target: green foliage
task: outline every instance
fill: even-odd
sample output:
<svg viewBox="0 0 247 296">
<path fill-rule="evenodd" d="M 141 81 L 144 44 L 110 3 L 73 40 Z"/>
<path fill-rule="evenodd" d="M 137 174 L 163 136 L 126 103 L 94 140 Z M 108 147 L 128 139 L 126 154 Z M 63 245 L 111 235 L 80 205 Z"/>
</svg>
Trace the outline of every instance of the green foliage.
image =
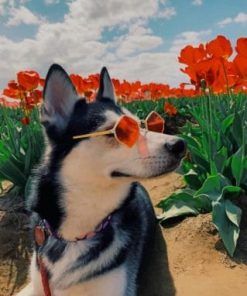
<svg viewBox="0 0 247 296">
<path fill-rule="evenodd" d="M 189 154 L 183 162 L 180 170 L 183 174 L 187 187 L 180 191 L 161 201 L 158 205 L 165 212 L 159 217 L 163 224 L 169 218 L 182 215 L 203 213 L 211 211 L 214 225 L 217 228 L 229 254 L 233 256 L 239 235 L 239 226 L 241 218 L 241 209 L 234 204 L 241 192 L 246 192 L 247 188 L 247 151 L 246 147 L 247 131 L 247 109 L 246 111 L 247 100 L 246 96 L 239 94 L 231 98 L 227 96 L 210 96 L 199 98 L 199 104 L 193 104 L 190 110 L 191 114 L 195 119 L 197 123 L 187 122 L 185 126 L 181 129 L 183 138 L 187 141 Z"/>
<path fill-rule="evenodd" d="M 39 162 L 42 152 L 44 144 L 41 128 L 38 116 L 38 110 L 34 109 L 31 115 L 30 125 L 24 125 L 19 121 L 23 116 L 21 109 L 13 109 L 2 107 L 0 107 L 0 123 L 1 121 L 0 131 L 0 181 L 9 180 L 15 187 L 16 191 L 22 194 L 27 190 L 26 186 L 29 182 L 31 171 L 35 165 Z"/>
<path fill-rule="evenodd" d="M 247 151 L 246 147 L 247 129 L 247 112 L 246 108 L 247 100 L 246 96 L 239 94 L 231 98 L 227 96 L 207 96 L 194 99 L 162 99 L 158 101 L 135 101 L 123 105 L 143 120 L 154 109 L 166 119 L 166 132 L 173 133 L 178 130 L 172 128 L 179 126 L 183 138 L 187 141 L 189 154 L 182 164 L 180 170 L 184 177 L 187 187 L 174 193 L 169 197 L 160 201 L 158 205 L 163 211 L 159 218 L 162 224 L 173 217 L 212 212 L 212 219 L 230 255 L 233 255 L 239 235 L 239 226 L 241 218 L 241 210 L 236 204 L 240 193 L 247 193 Z M 3 180 L 8 180 L 14 184 L 18 191 L 25 195 L 30 189 L 30 175 L 33 168 L 39 161 L 44 147 L 44 142 L 38 115 L 38 110 L 34 109 L 31 116 L 30 125 L 25 126 L 21 124 L 20 120 L 23 116 L 22 111 L 18 109 L 11 109 L 0 107 L 0 185 Z M 176 116 L 170 116 L 164 112 L 164 104 L 167 101 L 174 105 L 178 112 Z"/>
</svg>

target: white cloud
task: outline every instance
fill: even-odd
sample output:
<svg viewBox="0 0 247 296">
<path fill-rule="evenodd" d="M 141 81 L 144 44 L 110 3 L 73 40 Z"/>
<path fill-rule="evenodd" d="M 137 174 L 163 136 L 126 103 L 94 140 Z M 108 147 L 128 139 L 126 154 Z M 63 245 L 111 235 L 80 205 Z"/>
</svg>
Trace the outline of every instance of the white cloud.
<svg viewBox="0 0 247 296">
<path fill-rule="evenodd" d="M 237 16 L 232 18 L 233 17 L 228 17 L 217 23 L 221 27 L 225 27 L 227 25 L 234 23 L 238 24 L 242 23 L 243 24 L 247 23 L 247 13 L 240 12 Z"/>
<path fill-rule="evenodd" d="M 122 35 L 118 38 L 115 38 L 114 42 L 109 43 L 109 49 L 115 52 L 116 58 L 122 58 L 131 55 L 150 50 L 155 48 L 163 43 L 163 39 L 158 36 L 153 35 L 151 29 L 146 27 L 144 22 L 137 22 L 132 24 L 128 27 L 128 31 L 126 34 Z"/>
<path fill-rule="evenodd" d="M 176 11 L 174 7 L 169 7 L 167 8 L 162 9 L 164 10 L 159 11 L 158 16 L 159 18 L 170 19 L 174 16 L 176 15 Z"/>
<path fill-rule="evenodd" d="M 122 61 L 117 64 L 116 63 L 108 64 L 111 75 L 120 78 L 126 78 L 130 80 L 130 81 L 139 80 L 144 83 L 153 81 L 161 83 L 167 83 L 173 86 L 178 86 L 178 82 L 186 79 L 183 74 L 179 71 L 179 67 L 176 62 L 177 55 L 173 53 L 153 53 L 150 52 L 146 53 L 142 53 L 128 59 Z"/>
<path fill-rule="evenodd" d="M 44 0 L 44 3 L 47 5 L 52 5 L 57 4 L 61 1 L 59 0 Z"/>
<path fill-rule="evenodd" d="M 6 7 L 8 0 L 0 0 L 0 16 L 3 16 L 5 13 Z"/>
<path fill-rule="evenodd" d="M 41 24 L 42 20 L 42 18 L 38 16 L 33 13 L 28 9 L 24 6 L 20 6 L 19 8 L 14 8 L 16 7 L 10 8 L 9 13 L 9 18 L 6 24 L 8 26 L 17 26 L 21 24 L 36 25 Z"/>
<path fill-rule="evenodd" d="M 19 1 L 19 4 L 24 4 L 29 2 L 32 0 L 12 0 L 15 1 L 17 4 Z"/>
<path fill-rule="evenodd" d="M 128 36 L 127 36 L 121 40 L 116 53 L 118 57 L 125 56 L 138 52 L 146 51 L 155 48 L 159 45 L 162 44 L 162 40 L 160 37 L 148 35 L 132 35 Z"/>
<path fill-rule="evenodd" d="M 18 5 L 24 4 L 31 1 L 32 0 L 0 0 L 0 16 L 5 16 L 9 14 L 10 7 L 11 8 L 13 8 L 17 6 Z"/>
<path fill-rule="evenodd" d="M 139 0 L 133 0 L 135 1 L 128 0 L 124 1 L 120 0 L 107 0 L 109 1 L 96 0 L 92 1 L 88 0 L 77 0 L 69 3 L 70 11 L 68 18 L 73 18 L 86 24 L 85 21 L 94 22 L 99 25 L 109 26 L 120 25 L 120 24 L 136 20 L 140 18 L 145 19 L 149 18 L 155 15 L 159 10 L 159 0 L 145 0 L 147 1 Z"/>
<path fill-rule="evenodd" d="M 192 5 L 199 6 L 201 6 L 203 4 L 203 0 L 193 0 L 192 3 Z"/>
<path fill-rule="evenodd" d="M 179 53 L 181 49 L 187 45 L 197 46 L 201 43 L 203 43 L 205 42 L 207 38 L 212 32 L 211 30 L 205 30 L 203 31 L 187 31 L 183 32 L 176 36 L 175 40 L 174 40 L 172 45 L 170 49 L 171 52 Z"/>
<path fill-rule="evenodd" d="M 109 66 L 112 75 L 121 79 L 140 79 L 144 81 L 161 81 L 175 84 L 181 75 L 176 64 L 176 54 L 172 52 L 165 53 L 147 52 L 160 46 L 163 41 L 161 37 L 155 35 L 147 26 L 149 20 L 158 16 L 160 11 L 166 11 L 166 1 L 162 0 L 110 0 L 106 1 L 98 0 L 76 0 L 67 2 L 69 11 L 64 17 L 63 22 L 49 23 L 27 9 L 22 10 L 27 13 L 24 19 L 24 13 L 20 13 L 20 9 L 14 8 L 16 12 L 9 21 L 7 25 L 15 25 L 25 22 L 39 25 L 36 35 L 31 39 L 26 39 L 17 42 L 0 35 L 0 52 L 1 60 L 0 83 L 6 83 L 8 79 L 13 79 L 16 72 L 25 69 L 34 69 L 44 76 L 49 66 L 54 62 L 61 63 L 69 73 L 79 73 L 83 75 L 98 72 L 103 65 Z M 103 40 L 102 33 L 110 28 L 121 32 L 111 42 Z M 169 13 L 164 13 L 163 18 L 169 18 L 175 14 L 175 10 L 170 7 Z"/>
<path fill-rule="evenodd" d="M 245 13 L 240 13 L 234 18 L 234 22 L 237 23 L 247 23 L 247 14 Z"/>
<path fill-rule="evenodd" d="M 229 18 L 226 18 L 223 20 L 219 22 L 218 23 L 219 26 L 222 27 L 223 27 L 233 22 L 232 18 L 228 17 Z"/>
</svg>

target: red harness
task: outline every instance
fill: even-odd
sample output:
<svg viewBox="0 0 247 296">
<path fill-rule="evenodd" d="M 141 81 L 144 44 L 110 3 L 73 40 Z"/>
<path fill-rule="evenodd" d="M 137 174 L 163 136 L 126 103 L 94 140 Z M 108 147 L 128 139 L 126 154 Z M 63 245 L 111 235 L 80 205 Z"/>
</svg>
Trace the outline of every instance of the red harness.
<svg viewBox="0 0 247 296">
<path fill-rule="evenodd" d="M 63 239 L 57 235 L 51 228 L 49 224 L 46 220 L 41 220 L 40 224 L 35 227 L 34 232 L 35 241 L 38 247 L 40 248 L 44 245 L 46 241 L 48 236 L 52 236 L 58 239 Z M 44 296 L 52 296 L 49 281 L 48 273 L 43 260 L 42 255 L 38 253 L 37 258 L 40 271 L 43 288 L 44 292 Z M 113 215 L 108 215 L 95 229 L 95 230 L 76 238 L 74 241 L 69 241 L 71 242 L 75 242 L 81 240 L 90 239 L 94 237 L 98 233 L 102 232 L 109 224 L 111 220 L 112 216 Z"/>
<path fill-rule="evenodd" d="M 43 261 L 41 254 L 38 254 L 38 263 L 40 270 L 41 277 L 44 293 L 45 296 L 51 296 L 51 292 L 49 283 L 48 274 Z M 41 226 L 36 226 L 35 229 L 35 240 L 38 246 L 41 247 L 43 246 L 46 240 L 46 237 L 45 228 Z"/>
</svg>

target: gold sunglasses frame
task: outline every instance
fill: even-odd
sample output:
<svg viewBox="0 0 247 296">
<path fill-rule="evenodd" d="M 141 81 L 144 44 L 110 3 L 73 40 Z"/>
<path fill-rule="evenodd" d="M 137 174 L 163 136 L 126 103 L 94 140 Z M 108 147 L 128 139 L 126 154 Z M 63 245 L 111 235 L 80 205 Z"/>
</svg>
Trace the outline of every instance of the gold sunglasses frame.
<svg viewBox="0 0 247 296">
<path fill-rule="evenodd" d="M 73 139 L 81 139 L 85 138 L 96 137 L 110 134 L 114 134 L 115 139 L 122 144 L 126 144 L 120 141 L 119 140 L 116 134 L 116 128 L 118 124 L 121 120 L 124 117 L 128 117 L 132 119 L 134 119 L 131 117 L 126 115 L 122 115 L 117 121 L 112 129 L 107 130 L 103 131 L 99 131 L 91 133 L 80 135 L 73 136 Z M 164 122 L 165 124 L 165 120 L 155 111 L 151 111 L 145 120 L 140 120 L 140 122 L 145 124 L 145 129 L 148 130 L 147 125 L 147 121 L 153 113 L 157 114 Z M 164 129 L 164 127 L 163 125 L 163 130 L 160 132 L 163 133 Z M 140 130 L 140 125 L 139 128 Z"/>
</svg>

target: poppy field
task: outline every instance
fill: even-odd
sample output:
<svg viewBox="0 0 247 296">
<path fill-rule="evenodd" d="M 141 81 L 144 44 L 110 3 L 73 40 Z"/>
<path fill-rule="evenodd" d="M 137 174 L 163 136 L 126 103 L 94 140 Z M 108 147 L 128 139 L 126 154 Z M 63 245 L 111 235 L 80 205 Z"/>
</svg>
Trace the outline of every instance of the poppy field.
<svg viewBox="0 0 247 296">
<path fill-rule="evenodd" d="M 171 218 L 180 216 L 195 215 L 211 212 L 213 222 L 230 256 L 234 255 L 240 231 L 240 225 L 242 214 L 242 200 L 246 198 L 247 184 L 247 80 L 247 37 L 238 38 L 235 48 L 225 36 L 217 36 L 214 40 L 196 47 L 189 45 L 181 50 L 178 60 L 182 66 L 181 71 L 188 76 L 188 82 L 182 83 L 177 87 L 172 87 L 167 84 L 153 83 L 143 84 L 139 81 L 131 82 L 124 80 L 112 79 L 118 103 L 124 106 L 137 115 L 140 119 L 144 119 L 149 112 L 155 109 L 165 120 L 165 133 L 178 134 L 186 140 L 188 145 L 188 153 L 179 170 L 184 178 L 184 187 L 165 198 L 156 205 L 164 211 L 158 218 L 161 224 L 165 224 Z M 39 109 L 42 103 L 42 92 L 44 85 L 44 80 L 35 70 L 18 72 L 15 80 L 11 80 L 3 91 L 0 97 L 0 183 L 8 179 L 13 185 L 12 190 L 24 196 L 28 194 L 30 185 L 32 168 L 39 162 L 44 146 L 44 142 L 39 117 Z M 94 74 L 87 77 L 72 73 L 70 77 L 79 95 L 86 98 L 89 103 L 95 100 L 99 82 L 99 74 Z"/>
</svg>

